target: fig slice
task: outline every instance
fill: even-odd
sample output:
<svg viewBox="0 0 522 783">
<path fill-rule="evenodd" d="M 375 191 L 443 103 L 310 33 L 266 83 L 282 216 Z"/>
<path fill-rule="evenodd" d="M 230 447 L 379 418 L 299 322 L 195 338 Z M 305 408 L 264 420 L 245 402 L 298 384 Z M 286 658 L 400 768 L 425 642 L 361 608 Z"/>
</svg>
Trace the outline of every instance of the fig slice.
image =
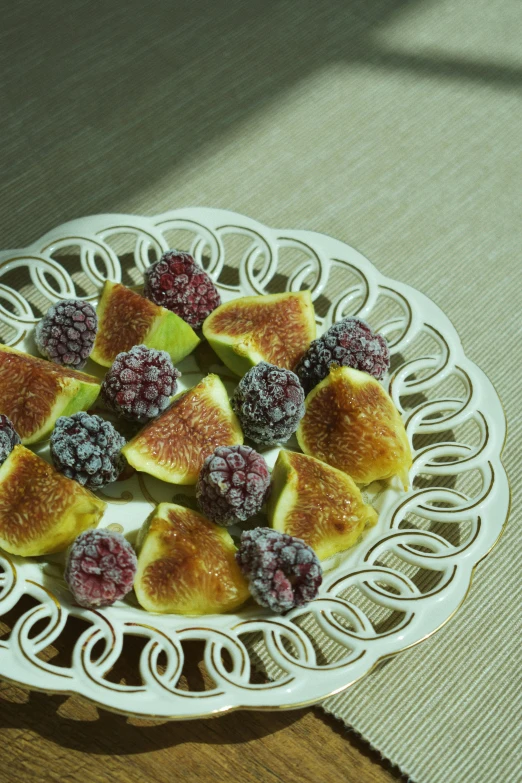
<svg viewBox="0 0 522 783">
<path fill-rule="evenodd" d="M 98 378 L 76 370 L 70 369 L 40 358 L 35 357 L 7 346 L 0 344 L 0 412 L 9 417 L 24 444 L 31 444 L 42 440 L 49 436 L 58 417 L 68 416 L 91 407 L 99 395 L 101 382 Z"/>
<path fill-rule="evenodd" d="M 268 506 L 268 516 L 271 526 L 280 532 L 300 538 L 313 548 L 319 558 L 323 559 L 354 546 L 360 538 L 364 530 L 376 524 L 378 517 L 377 512 L 363 500 L 359 489 L 348 475 L 312 457 L 281 449 L 272 473 L 272 491 Z"/>
<path fill-rule="evenodd" d="M 174 313 L 152 302 L 121 284 L 106 280 L 97 309 L 98 323 L 97 334 L 91 358 L 102 366 L 110 367 L 118 353 L 129 351 L 134 345 L 143 344 L 150 348 L 167 351 L 174 364 L 189 354 L 198 344 L 200 340 L 189 324 Z"/>
<path fill-rule="evenodd" d="M 143 608 L 153 612 L 198 615 L 231 611 L 243 604 L 249 597 L 248 585 L 235 560 L 236 546 L 227 530 L 211 522 L 197 512 L 185 507 L 162 502 L 145 521 L 138 538 L 138 566 L 134 586 L 137 599 Z"/>
<path fill-rule="evenodd" d="M 292 371 L 308 348 L 316 333 L 315 316 L 310 291 L 295 292 L 238 298 L 220 305 L 203 323 L 203 333 L 214 350 L 227 367 L 242 377 L 251 367 L 263 361 Z"/>
<path fill-rule="evenodd" d="M 238 420 L 231 407 L 225 387 L 217 375 L 209 374 L 197 385 L 177 396 L 166 411 L 146 426 L 121 450 L 131 466 L 167 482 L 177 484 L 195 484 L 204 460 L 219 446 L 242 445 L 243 436 Z"/>
<path fill-rule="evenodd" d="M 38 556 L 60 551 L 68 547 L 79 534 L 88 528 L 97 527 L 107 504 L 76 482 L 63 476 L 41 458 L 21 445 L 15 447 L 0 468 L 0 547 L 12 554 L 23 556 Z"/>
<path fill-rule="evenodd" d="M 312 390 L 305 400 L 305 414 L 296 433 L 299 444 L 304 453 L 317 458 L 350 475 L 354 481 L 360 484 L 368 484 L 375 480 L 391 478 L 397 474 L 407 491 L 409 485 L 408 472 L 412 462 L 411 450 L 401 417 L 389 395 L 377 380 L 367 373 L 347 367 L 334 366 L 330 370 L 330 374 Z"/>
</svg>

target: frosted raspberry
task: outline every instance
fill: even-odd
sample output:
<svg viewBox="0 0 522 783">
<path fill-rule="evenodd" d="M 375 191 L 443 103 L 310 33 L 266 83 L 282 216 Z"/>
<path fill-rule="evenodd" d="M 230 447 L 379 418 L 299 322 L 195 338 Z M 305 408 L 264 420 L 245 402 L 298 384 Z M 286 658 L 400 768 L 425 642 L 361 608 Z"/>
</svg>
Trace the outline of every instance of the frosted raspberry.
<svg viewBox="0 0 522 783">
<path fill-rule="evenodd" d="M 21 440 L 10 419 L 5 414 L 0 414 L 0 466 L 5 461 L 15 446 L 20 444 Z"/>
<path fill-rule="evenodd" d="M 101 397 L 108 407 L 119 415 L 128 420 L 140 423 L 145 423 L 157 416 L 169 406 L 171 396 L 175 394 L 177 386 L 177 379 L 181 374 L 173 365 L 168 352 L 148 348 L 144 345 L 138 345 L 117 355 L 101 386 Z"/>
<path fill-rule="evenodd" d="M 151 265 L 145 272 L 144 295 L 155 303 L 172 311 L 185 320 L 191 326 L 196 329 L 200 328 L 206 317 L 217 307 L 221 304 L 220 296 L 214 284 L 208 274 L 196 263 L 192 256 L 187 253 L 175 250 L 170 250 L 163 254 L 160 260 Z"/>
<path fill-rule="evenodd" d="M 285 612 L 295 607 L 305 605 L 316 597 L 322 581 L 322 567 L 312 548 L 299 539 L 272 529 L 259 527 L 252 530 L 243 531 L 239 548 L 235 556 L 243 574 L 249 581 L 249 589 L 257 603 L 279 613 Z"/>
<path fill-rule="evenodd" d="M 125 461 L 120 452 L 126 442 L 111 423 L 96 415 L 91 415 L 85 412 L 80 412 L 68 417 L 58 418 L 50 440 L 51 455 L 55 468 L 66 476 L 93 490 L 100 489 L 117 479 L 125 466 Z"/>
<path fill-rule="evenodd" d="M 248 371 L 237 386 L 231 401 L 232 407 L 240 420 L 244 434 L 255 442 L 268 445 L 286 441 L 295 432 L 304 413 L 304 392 L 296 374 L 290 371 L 265 362 L 261 362 Z"/>
<path fill-rule="evenodd" d="M 249 446 L 239 445 L 228 447 L 218 447 L 213 454 L 206 458 L 199 475 L 196 492 L 199 505 L 203 513 L 211 520 L 225 526 L 243 522 L 259 512 L 268 495 L 270 484 L 270 475 L 264 458 Z"/>
<path fill-rule="evenodd" d="M 307 352 L 296 367 L 296 372 L 307 394 L 322 380 L 327 376 L 331 365 L 347 366 L 369 373 L 379 380 L 383 378 L 390 366 L 390 355 L 388 345 L 384 336 L 374 332 L 366 322 L 354 317 L 348 317 L 330 327 L 325 334 L 312 342 Z"/>
<path fill-rule="evenodd" d="M 110 605 L 124 597 L 132 588 L 137 568 L 137 558 L 132 547 L 122 534 L 102 529 L 90 529 L 77 536 L 68 555 L 65 572 L 65 579 L 77 604 L 87 608 L 95 608 Z"/>
<path fill-rule="evenodd" d="M 58 364 L 80 370 L 85 364 L 93 348 L 97 329 L 97 318 L 96 313 L 92 305 L 85 301 L 73 299 L 60 301 L 50 307 L 45 315 L 38 323 L 35 330 L 35 342 L 40 353 L 46 358 Z"/>
</svg>

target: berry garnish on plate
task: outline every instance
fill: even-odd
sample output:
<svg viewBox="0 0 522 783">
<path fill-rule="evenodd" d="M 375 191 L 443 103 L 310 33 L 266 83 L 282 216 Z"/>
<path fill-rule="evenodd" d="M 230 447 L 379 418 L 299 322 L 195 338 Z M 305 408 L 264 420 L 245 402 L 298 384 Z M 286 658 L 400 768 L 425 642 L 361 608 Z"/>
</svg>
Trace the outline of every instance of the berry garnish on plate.
<svg viewBox="0 0 522 783">
<path fill-rule="evenodd" d="M 236 559 L 244 576 L 248 579 L 250 592 L 257 603 L 278 613 L 283 613 L 295 607 L 305 605 L 316 597 L 322 581 L 322 569 L 318 558 L 313 549 L 298 538 L 267 528 L 260 527 L 252 530 L 243 531 Z"/>
<path fill-rule="evenodd" d="M 325 334 L 312 342 L 307 352 L 296 367 L 296 372 L 307 394 L 322 380 L 327 376 L 331 365 L 346 366 L 369 373 L 380 381 L 390 367 L 390 355 L 386 338 L 382 335 L 374 332 L 366 322 L 358 318 L 349 317 L 332 325 Z"/>
<path fill-rule="evenodd" d="M 199 329 L 205 319 L 221 302 L 220 296 L 214 284 L 208 274 L 198 265 L 190 254 L 175 250 L 170 250 L 163 254 L 161 258 L 145 271 L 145 280 L 144 295 L 156 304 L 167 308 L 182 318 L 194 328 Z"/>
<path fill-rule="evenodd" d="M 270 475 L 264 458 L 248 445 L 220 446 L 206 459 L 199 474 L 196 492 L 199 505 L 203 513 L 211 520 L 219 524 L 226 526 L 243 522 L 259 512 L 267 498 L 270 486 Z"/>
<path fill-rule="evenodd" d="M 170 402 L 170 397 L 175 394 L 180 373 L 174 366 L 168 353 L 137 344 L 128 351 L 117 355 L 101 386 L 101 397 L 109 408 L 125 419 L 142 424 L 146 423 L 157 416 L 167 408 Z"/>
<path fill-rule="evenodd" d="M 10 419 L 5 414 L 0 414 L 0 466 L 5 461 L 15 446 L 20 444 L 21 440 Z"/>
<path fill-rule="evenodd" d="M 93 348 L 97 329 L 97 318 L 96 311 L 90 303 L 77 299 L 59 301 L 50 307 L 45 315 L 38 323 L 35 330 L 35 342 L 40 353 L 46 358 L 58 364 L 75 369 L 81 369 L 85 364 Z"/>
<path fill-rule="evenodd" d="M 68 417 L 61 417 L 57 420 L 50 442 L 51 454 L 54 465 L 59 472 L 92 490 L 100 489 L 117 479 L 125 466 L 125 461 L 120 451 L 127 441 L 119 434 L 111 423 L 96 415 L 92 415 L 85 412 L 80 412 Z"/>
<path fill-rule="evenodd" d="M 233 409 L 240 421 L 245 436 L 258 443 L 268 445 L 287 441 L 296 430 L 300 420 L 304 414 L 304 392 L 296 374 L 289 370 L 277 367 L 266 362 L 261 362 L 249 370 L 238 384 L 231 401 Z"/>
<path fill-rule="evenodd" d="M 82 607 L 93 608 L 110 605 L 124 597 L 132 588 L 137 568 L 137 559 L 133 548 L 122 534 L 103 529 L 90 529 L 79 535 L 75 540 L 68 555 L 65 572 L 65 579 L 76 602 Z"/>
</svg>

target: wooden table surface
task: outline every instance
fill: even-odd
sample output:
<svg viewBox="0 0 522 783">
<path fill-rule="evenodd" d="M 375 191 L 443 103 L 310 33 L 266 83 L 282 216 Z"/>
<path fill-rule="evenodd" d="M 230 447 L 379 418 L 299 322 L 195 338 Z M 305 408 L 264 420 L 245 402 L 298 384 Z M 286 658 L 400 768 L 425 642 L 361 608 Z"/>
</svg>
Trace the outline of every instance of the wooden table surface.
<svg viewBox="0 0 522 783">
<path fill-rule="evenodd" d="M 268 712 L 239 711 L 211 719 L 160 723 L 124 717 L 98 708 L 79 697 L 31 692 L 0 680 L 0 783 L 26 783 L 54 781 L 61 783 L 175 783 L 179 781 L 222 781 L 228 783 L 270 783 L 277 781 L 307 783 L 389 783 L 406 780 L 354 733 L 318 708 Z M 214 687 L 202 663 L 204 644 L 195 640 L 184 643 L 185 663 L 178 687 L 195 691 Z M 56 665 L 70 665 L 70 652 L 78 630 L 75 622 L 69 622 L 60 636 L 41 653 L 43 659 Z M 138 637 L 130 637 L 125 652 L 111 670 L 113 681 L 129 685 L 136 676 L 136 665 L 142 646 Z M 7 638 L 19 613 L 26 610 L 32 599 L 24 597 L 13 610 L 0 619 L 0 638 Z M 259 682 L 267 680 L 260 671 L 254 675 Z"/>
<path fill-rule="evenodd" d="M 176 781 L 232 781 L 242 783 L 270 783 L 277 781 L 309 781 L 315 783 L 389 783 L 406 779 L 381 760 L 378 754 L 341 724 L 318 709 L 305 709 L 282 712 L 236 712 L 215 719 L 153 724 L 99 710 L 76 697 L 54 696 L 33 692 L 29 693 L 12 685 L 0 684 L 0 723 L 1 729 L 0 780 L 6 783 L 56 781 L 62 783 L 139 783 L 143 782 L 172 783 Z"/>
</svg>

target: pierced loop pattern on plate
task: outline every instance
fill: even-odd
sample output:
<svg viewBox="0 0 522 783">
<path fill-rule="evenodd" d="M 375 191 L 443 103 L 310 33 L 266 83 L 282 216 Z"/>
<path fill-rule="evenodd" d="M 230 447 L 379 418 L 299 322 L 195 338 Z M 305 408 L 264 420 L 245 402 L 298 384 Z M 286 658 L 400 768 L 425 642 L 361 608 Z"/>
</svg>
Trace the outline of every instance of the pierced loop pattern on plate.
<svg viewBox="0 0 522 783">
<path fill-rule="evenodd" d="M 361 316 L 386 335 L 391 347 L 392 367 L 387 383 L 394 402 L 403 415 L 414 456 L 411 491 L 405 493 L 396 486 L 373 485 L 366 492 L 380 512 L 379 523 L 354 550 L 330 559 L 318 600 L 281 618 L 249 607 L 239 614 L 196 618 L 150 615 L 129 603 L 93 613 L 70 604 L 56 567 L 5 555 L 0 558 L 0 613 L 10 612 L 25 595 L 38 602 L 20 615 L 7 638 L 1 639 L 0 674 L 27 685 L 54 691 L 76 691 L 111 709 L 150 716 L 191 717 L 238 707 L 286 707 L 319 700 L 359 678 L 381 659 L 425 638 L 450 617 L 466 595 L 474 565 L 490 550 L 500 533 L 507 511 L 508 484 L 499 458 L 504 438 L 504 420 L 500 404 L 488 380 L 465 356 L 452 324 L 434 304 L 408 286 L 382 277 L 362 255 L 340 241 L 307 231 L 275 231 L 247 218 L 217 209 L 181 209 L 153 218 L 113 215 L 88 217 L 57 228 L 27 249 L 0 253 L 0 320 L 3 342 L 21 347 L 41 313 L 57 299 L 77 296 L 94 299 L 106 278 L 138 286 L 144 269 L 170 246 L 189 250 L 216 281 L 224 298 L 311 288 L 320 329 L 347 315 Z M 186 662 L 183 646 L 196 640 L 204 644 L 203 663 L 212 686 L 203 691 L 179 686 Z M 139 686 L 110 681 L 106 676 L 118 662 L 127 639 L 138 637 L 142 643 L 139 659 Z M 59 668 L 43 654 L 58 639 L 73 616 L 89 624 L 75 640 L 70 665 Z M 157 482 L 141 475 L 130 490 L 111 486 L 104 497 L 116 510 L 138 499 L 154 505 Z M 264 666 L 271 679 L 259 683 L 255 670 Z M 24 283 L 12 284 L 23 273 Z"/>
</svg>

